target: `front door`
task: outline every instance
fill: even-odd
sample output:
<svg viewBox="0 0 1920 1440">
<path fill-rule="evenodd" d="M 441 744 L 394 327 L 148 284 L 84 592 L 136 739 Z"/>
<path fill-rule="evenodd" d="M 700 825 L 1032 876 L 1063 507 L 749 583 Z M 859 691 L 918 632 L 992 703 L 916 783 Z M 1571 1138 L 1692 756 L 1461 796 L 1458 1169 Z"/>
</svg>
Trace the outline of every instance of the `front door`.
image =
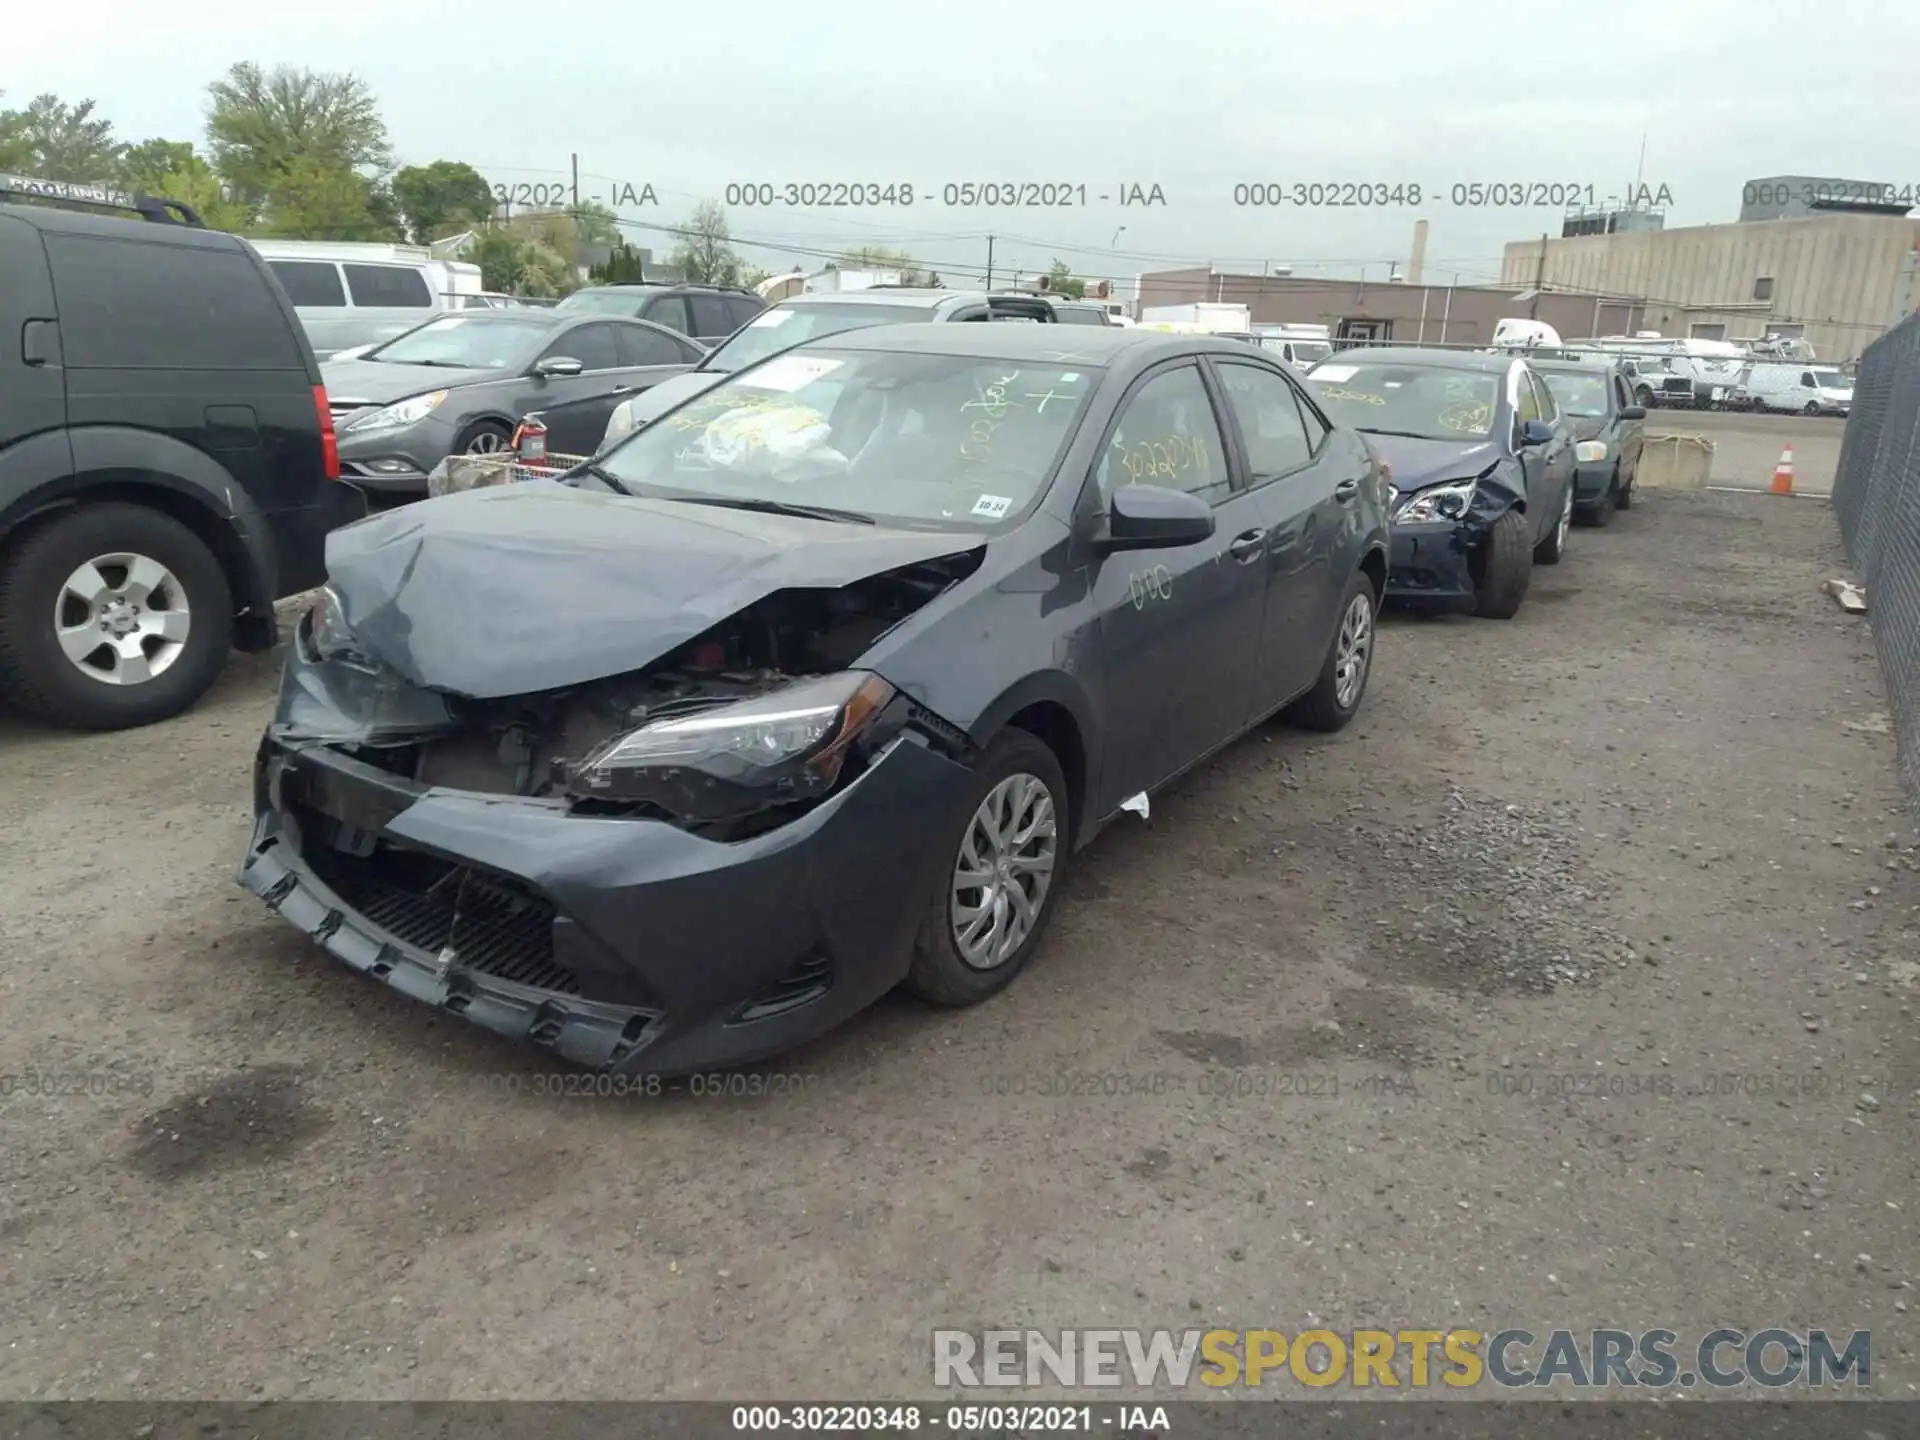
<svg viewBox="0 0 1920 1440">
<path fill-rule="evenodd" d="M 1197 363 L 1183 360 L 1153 372 L 1137 383 L 1110 430 L 1095 472 L 1101 518 L 1115 489 L 1132 483 L 1183 490 L 1206 499 L 1215 511 L 1216 531 L 1207 541 L 1186 547 L 1113 553 L 1097 560 L 1091 586 L 1099 624 L 1098 692 L 1108 734 L 1093 813 L 1105 816 L 1128 797 L 1163 782 L 1233 736 L 1244 725 L 1261 629 L 1267 571 L 1267 524 L 1262 498 L 1246 491 L 1235 470 L 1212 395 Z"/>
<path fill-rule="evenodd" d="M 1333 577 L 1333 555 L 1342 530 L 1343 505 L 1349 508 L 1358 495 L 1358 476 L 1334 475 L 1334 462 L 1323 458 L 1327 431 L 1316 422 L 1311 436 L 1291 383 L 1275 369 L 1246 362 L 1214 361 L 1244 450 L 1250 495 L 1259 505 L 1268 528 L 1267 579 L 1262 629 L 1245 719 L 1250 722 L 1271 713 L 1310 687 L 1325 660 L 1334 611 L 1347 577 Z M 1344 479 L 1355 482 L 1341 495 L 1336 493 Z"/>
<path fill-rule="evenodd" d="M 612 410 L 633 391 L 630 382 L 621 374 L 612 324 L 600 322 L 575 327 L 553 341 L 540 358 L 568 357 L 579 361 L 583 368 L 576 376 L 550 376 L 536 383 L 534 405 L 548 430 L 548 453 L 567 456 L 590 455 L 598 448 Z"/>
</svg>

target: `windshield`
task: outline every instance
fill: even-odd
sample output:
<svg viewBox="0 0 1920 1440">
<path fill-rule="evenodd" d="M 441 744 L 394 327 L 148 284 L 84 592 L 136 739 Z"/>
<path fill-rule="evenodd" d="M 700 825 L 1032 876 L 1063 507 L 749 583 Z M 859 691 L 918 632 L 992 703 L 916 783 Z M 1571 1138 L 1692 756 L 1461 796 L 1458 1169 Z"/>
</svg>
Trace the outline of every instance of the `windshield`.
<svg viewBox="0 0 1920 1440">
<path fill-rule="evenodd" d="M 369 353 L 365 358 L 384 363 L 484 369 L 514 369 L 524 364 L 534 346 L 553 326 L 544 319 L 514 317 L 501 311 L 437 318 Z"/>
<path fill-rule="evenodd" d="M 639 303 L 646 298 L 647 292 L 638 288 L 631 290 L 585 290 L 577 291 L 561 300 L 551 308 L 557 312 L 582 312 L 604 314 L 631 315 Z"/>
<path fill-rule="evenodd" d="M 852 303 L 820 303 L 766 309 L 710 355 L 699 368 L 731 374 L 752 366 L 780 351 L 833 334 L 887 324 L 925 322 L 934 317 L 927 307 Z"/>
<path fill-rule="evenodd" d="M 1606 377 L 1567 372 L 1539 371 L 1562 412 L 1575 417 L 1604 417 L 1608 408 Z"/>
<path fill-rule="evenodd" d="M 1309 376 L 1334 419 L 1360 430 L 1445 440 L 1485 439 L 1491 436 L 1499 401 L 1500 375 L 1482 372 L 1384 364 L 1321 364 Z"/>
<path fill-rule="evenodd" d="M 634 493 L 793 504 L 852 511 L 909 526 L 987 528 L 1021 512 L 1039 497 L 1103 372 L 1092 369 L 926 353 L 825 351 L 802 347 L 714 387 L 599 458 L 599 466 Z"/>
<path fill-rule="evenodd" d="M 1824 389 L 1851 389 L 1851 379 L 1836 370 L 1814 370 L 1812 374 L 1816 387 Z"/>
</svg>

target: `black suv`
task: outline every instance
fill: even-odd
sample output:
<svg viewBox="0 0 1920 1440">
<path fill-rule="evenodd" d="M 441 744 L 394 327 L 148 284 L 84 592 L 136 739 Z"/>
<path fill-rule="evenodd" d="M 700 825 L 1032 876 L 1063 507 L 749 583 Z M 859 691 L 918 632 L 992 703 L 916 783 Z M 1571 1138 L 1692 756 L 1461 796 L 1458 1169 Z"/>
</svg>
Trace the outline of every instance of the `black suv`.
<svg viewBox="0 0 1920 1440">
<path fill-rule="evenodd" d="M 214 683 L 231 647 L 263 652 L 277 642 L 274 602 L 322 582 L 327 531 L 367 513 L 364 493 L 340 481 L 337 445 L 318 367 L 289 302 L 260 259 L 235 236 L 207 230 L 185 204 L 96 186 L 0 176 L 0 568 L 0 699 L 51 722 L 106 731 L 150 723 L 184 711 Z M 89 212 L 133 211 L 140 219 Z"/>
<path fill-rule="evenodd" d="M 635 283 L 585 287 L 566 297 L 554 307 L 557 312 L 589 311 L 594 313 L 644 319 L 684 334 L 710 347 L 720 343 L 767 308 L 762 297 L 746 289 L 684 284 Z"/>
</svg>

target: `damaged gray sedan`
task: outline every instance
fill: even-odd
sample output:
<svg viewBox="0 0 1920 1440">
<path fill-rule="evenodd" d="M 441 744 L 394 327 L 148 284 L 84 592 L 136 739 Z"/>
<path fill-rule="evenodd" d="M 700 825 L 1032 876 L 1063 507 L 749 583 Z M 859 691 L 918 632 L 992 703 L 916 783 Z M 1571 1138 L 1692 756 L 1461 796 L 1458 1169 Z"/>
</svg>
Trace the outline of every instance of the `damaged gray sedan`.
<svg viewBox="0 0 1920 1440">
<path fill-rule="evenodd" d="M 329 537 L 329 587 L 296 630 L 277 712 L 258 750 L 255 826 L 239 880 L 344 963 L 405 993 L 584 1066 L 640 1076 L 747 1063 L 818 1035 L 899 985 L 940 1004 L 976 1003 L 1011 982 L 1038 946 L 1070 859 L 1112 818 L 1278 710 L 1325 731 L 1345 726 L 1362 703 L 1387 565 L 1386 484 L 1372 451 L 1264 356 L 1228 341 L 1117 329 L 930 325 L 856 331 L 798 347 L 729 378 L 569 476 L 447 496 L 373 517 Z"/>
</svg>

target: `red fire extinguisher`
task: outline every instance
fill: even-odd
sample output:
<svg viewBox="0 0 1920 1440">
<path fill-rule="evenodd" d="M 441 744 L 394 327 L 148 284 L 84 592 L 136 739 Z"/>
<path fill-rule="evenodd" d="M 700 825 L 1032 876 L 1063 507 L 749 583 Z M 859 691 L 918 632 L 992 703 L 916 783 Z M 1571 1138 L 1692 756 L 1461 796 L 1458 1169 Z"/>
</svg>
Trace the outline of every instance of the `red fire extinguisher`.
<svg viewBox="0 0 1920 1440">
<path fill-rule="evenodd" d="M 547 457 L 548 430 L 539 415 L 535 413 L 524 417 L 516 429 L 512 438 L 512 447 L 519 461 L 524 464 L 543 464 Z"/>
</svg>

